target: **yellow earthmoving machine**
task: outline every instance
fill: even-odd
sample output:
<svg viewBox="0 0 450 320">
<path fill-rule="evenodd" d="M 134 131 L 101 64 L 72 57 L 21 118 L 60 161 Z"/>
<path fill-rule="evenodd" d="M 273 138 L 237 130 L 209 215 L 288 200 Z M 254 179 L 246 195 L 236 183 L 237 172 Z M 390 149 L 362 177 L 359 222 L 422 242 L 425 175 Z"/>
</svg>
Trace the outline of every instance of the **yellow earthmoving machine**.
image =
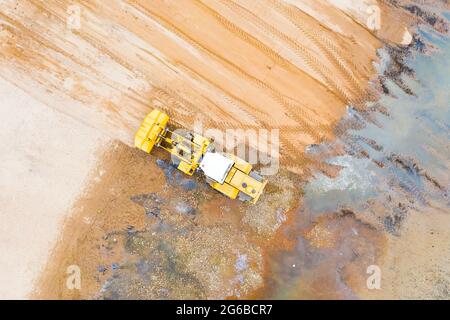
<svg viewBox="0 0 450 320">
<path fill-rule="evenodd" d="M 204 174 L 208 183 L 215 189 L 232 199 L 238 198 L 243 201 L 248 201 L 254 204 L 257 202 L 263 191 L 267 181 L 254 171 L 251 164 L 231 154 L 223 154 L 214 151 L 214 145 L 211 140 L 195 133 L 187 132 L 180 133 L 179 130 L 171 131 L 167 126 L 169 119 L 168 115 L 158 110 L 153 110 L 144 120 L 135 137 L 135 146 L 149 154 L 155 145 L 169 152 L 172 156 L 172 160 L 179 170 L 191 176 L 197 171 L 201 170 Z"/>
</svg>

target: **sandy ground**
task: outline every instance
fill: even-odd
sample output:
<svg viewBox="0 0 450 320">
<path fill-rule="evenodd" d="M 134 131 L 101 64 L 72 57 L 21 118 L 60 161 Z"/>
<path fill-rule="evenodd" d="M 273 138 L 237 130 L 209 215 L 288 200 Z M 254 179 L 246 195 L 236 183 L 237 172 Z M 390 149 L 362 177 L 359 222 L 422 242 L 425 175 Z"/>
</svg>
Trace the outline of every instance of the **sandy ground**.
<svg viewBox="0 0 450 320">
<path fill-rule="evenodd" d="M 0 74 L 49 105 L 96 127 L 101 128 L 130 146 L 135 129 L 152 106 L 163 109 L 181 126 L 193 129 L 196 121 L 201 121 L 203 128 L 228 129 L 280 129 L 282 162 L 301 173 L 307 163 L 302 151 L 306 145 L 332 138 L 333 124 L 340 118 L 347 104 L 361 106 L 362 101 L 372 96 L 367 85 L 375 71 L 372 64 L 382 40 L 402 42 L 408 18 L 404 13 L 395 11 L 380 1 L 318 1 L 314 0 L 264 1 L 74 1 L 2 0 L 0 10 L 0 36 L 2 43 L 0 54 Z M 376 4 L 383 21 L 379 30 L 370 30 L 368 8 Z M 397 14 L 396 19 L 391 18 L 393 12 Z"/>
<path fill-rule="evenodd" d="M 2 222 L 0 226 L 0 298 L 7 299 L 26 298 L 32 289 L 33 283 L 47 261 L 49 252 L 56 240 L 65 215 L 85 184 L 86 179 L 96 160 L 96 149 L 106 140 L 99 132 L 53 110 L 42 104 L 8 82 L 0 78 L 0 117 L 2 121 L 2 129 L 0 133 L 1 150 L 0 155 L 0 218 Z"/>
<path fill-rule="evenodd" d="M 408 216 L 402 229 L 401 237 L 387 236 L 386 251 L 382 259 L 382 281 L 380 290 L 361 290 L 361 297 L 373 299 L 448 299 L 450 295 L 449 289 L 450 261 L 450 236 L 448 232 L 450 221 L 448 211 L 428 209 L 421 212 L 414 212 Z"/>
</svg>

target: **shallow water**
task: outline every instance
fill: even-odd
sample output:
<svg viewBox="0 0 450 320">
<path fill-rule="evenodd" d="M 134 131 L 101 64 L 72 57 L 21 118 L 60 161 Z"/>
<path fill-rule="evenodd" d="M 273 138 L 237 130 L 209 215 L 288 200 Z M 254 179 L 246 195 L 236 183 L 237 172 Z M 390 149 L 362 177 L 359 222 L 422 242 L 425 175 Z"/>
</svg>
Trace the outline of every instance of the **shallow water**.
<svg viewBox="0 0 450 320">
<path fill-rule="evenodd" d="M 448 188 L 449 143 L 450 93 L 450 44 L 446 38 L 422 30 L 422 35 L 432 41 L 441 50 L 431 56 L 421 55 L 409 59 L 408 65 L 416 71 L 416 80 L 404 76 L 404 81 L 412 88 L 416 96 L 407 95 L 402 90 L 390 81 L 389 87 L 393 96 L 383 95 L 379 103 L 387 108 L 390 117 L 379 113 L 375 117 L 377 124 L 369 122 L 352 109 L 348 113 L 343 121 L 353 118 L 363 123 L 364 128 L 359 130 L 350 130 L 336 143 L 343 143 L 348 150 L 362 149 L 369 154 L 370 159 L 362 159 L 349 155 L 328 159 L 327 162 L 344 167 L 337 178 L 333 179 L 317 174 L 317 178 L 310 182 L 305 189 L 306 206 L 318 212 L 325 210 L 333 210 L 343 206 L 359 207 L 383 189 L 391 189 L 382 182 L 394 180 L 410 193 L 415 193 L 416 200 L 423 202 L 429 197 L 442 199 L 443 194 L 427 185 L 422 176 L 412 168 L 405 170 L 388 163 L 387 158 L 394 153 L 411 159 L 432 177 L 438 178 L 440 185 Z M 365 143 L 361 137 L 373 140 L 383 149 L 377 150 Z M 370 158 L 385 163 L 387 167 L 381 168 L 373 163 Z"/>
<path fill-rule="evenodd" d="M 349 268 L 359 270 L 376 259 L 381 241 L 379 235 L 385 233 L 401 238 L 402 224 L 411 210 L 422 211 L 431 206 L 439 211 L 449 213 L 449 181 L 450 147 L 449 143 L 450 127 L 450 43 L 449 38 L 424 27 L 418 31 L 421 37 L 439 49 L 429 55 L 415 52 L 404 61 L 415 73 L 414 77 L 402 75 L 402 79 L 415 95 L 408 95 L 390 79 L 386 84 L 390 92 L 381 96 L 377 104 L 383 106 L 387 112 L 360 112 L 350 107 L 341 124 L 355 128 L 346 130 L 330 145 L 321 145 L 310 148 L 310 153 L 320 153 L 336 146 L 344 146 L 346 155 L 329 158 L 324 161 L 342 167 L 338 176 L 333 179 L 318 172 L 306 186 L 303 206 L 298 214 L 297 245 L 295 250 L 278 255 L 271 264 L 273 274 L 267 295 L 278 298 L 357 298 L 350 285 L 351 281 L 345 271 Z M 389 66 L 390 55 L 384 49 L 380 52 L 381 62 L 377 67 L 381 73 Z M 313 233 L 313 240 L 318 243 L 328 237 L 333 247 L 324 248 L 311 243 L 311 226 L 316 226 Z"/>
</svg>

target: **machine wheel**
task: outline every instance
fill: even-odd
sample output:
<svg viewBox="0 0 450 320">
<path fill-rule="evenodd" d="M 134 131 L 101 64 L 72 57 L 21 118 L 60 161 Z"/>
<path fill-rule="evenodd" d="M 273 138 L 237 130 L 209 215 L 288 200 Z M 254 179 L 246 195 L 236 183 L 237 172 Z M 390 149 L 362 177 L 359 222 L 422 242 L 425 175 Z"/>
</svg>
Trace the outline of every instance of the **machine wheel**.
<svg viewBox="0 0 450 320">
<path fill-rule="evenodd" d="M 255 171 L 252 170 L 249 174 L 249 176 L 258 181 L 259 182 L 263 182 L 263 180 L 264 180 L 262 176 Z"/>
<path fill-rule="evenodd" d="M 214 143 L 212 143 L 208 145 L 206 152 L 210 152 L 213 153 L 217 150 L 215 150 L 215 146 Z"/>
<path fill-rule="evenodd" d="M 253 199 L 250 196 L 240 191 L 238 194 L 238 196 L 239 200 L 244 201 L 250 201 Z"/>
</svg>

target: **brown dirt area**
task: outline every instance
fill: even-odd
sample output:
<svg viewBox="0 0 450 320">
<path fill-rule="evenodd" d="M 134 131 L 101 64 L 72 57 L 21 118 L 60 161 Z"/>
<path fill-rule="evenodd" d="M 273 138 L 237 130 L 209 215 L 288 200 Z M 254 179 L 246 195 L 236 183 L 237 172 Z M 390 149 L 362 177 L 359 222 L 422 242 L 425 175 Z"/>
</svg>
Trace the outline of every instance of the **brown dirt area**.
<svg viewBox="0 0 450 320">
<path fill-rule="evenodd" d="M 106 151 L 86 193 L 76 203 L 70 216 L 66 219 L 61 237 L 36 287 L 35 298 L 48 299 L 129 298 L 217 298 L 244 297 L 263 284 L 265 251 L 289 246 L 289 242 L 283 234 L 278 232 L 282 223 L 290 217 L 290 209 L 298 205 L 299 193 L 291 182 L 294 176 L 286 171 L 271 182 L 273 187 L 267 191 L 267 197 L 259 202 L 257 206 L 243 205 L 240 201 L 227 199 L 204 184 L 201 178 L 191 180 L 197 188 L 187 191 L 171 180 L 178 177 L 176 170 L 169 173 L 155 163 L 154 157 L 116 142 Z M 67 269 L 71 265 L 80 266 L 82 283 L 81 290 L 71 290 L 66 287 Z M 116 289 L 101 289 L 108 279 Z M 147 264 L 152 271 L 138 269 Z M 119 264 L 119 268 L 113 271 L 112 264 Z"/>
</svg>

